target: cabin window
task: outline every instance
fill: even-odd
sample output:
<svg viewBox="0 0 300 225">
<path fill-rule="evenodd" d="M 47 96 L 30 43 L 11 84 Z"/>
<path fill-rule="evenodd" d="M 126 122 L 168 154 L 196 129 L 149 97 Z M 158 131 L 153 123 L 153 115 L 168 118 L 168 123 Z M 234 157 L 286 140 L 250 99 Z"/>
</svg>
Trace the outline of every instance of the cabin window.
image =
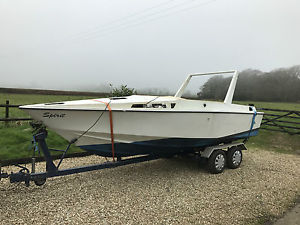
<svg viewBox="0 0 300 225">
<path fill-rule="evenodd" d="M 113 100 L 117 100 L 128 99 L 125 97 L 112 97 L 109 99 Z"/>
<path fill-rule="evenodd" d="M 63 102 L 54 102 L 52 103 L 46 103 L 43 105 L 53 105 L 62 104 L 66 104 Z"/>
<path fill-rule="evenodd" d="M 133 108 L 167 108 L 167 105 L 162 103 L 157 103 L 153 104 L 147 104 L 149 105 L 145 104 L 134 104 L 130 107 Z"/>
<path fill-rule="evenodd" d="M 134 104 L 130 107 L 133 108 L 145 108 L 148 106 L 145 104 Z"/>
<path fill-rule="evenodd" d="M 162 103 L 158 104 L 152 104 L 152 107 L 155 108 L 166 108 L 166 104 L 160 104 Z"/>
</svg>

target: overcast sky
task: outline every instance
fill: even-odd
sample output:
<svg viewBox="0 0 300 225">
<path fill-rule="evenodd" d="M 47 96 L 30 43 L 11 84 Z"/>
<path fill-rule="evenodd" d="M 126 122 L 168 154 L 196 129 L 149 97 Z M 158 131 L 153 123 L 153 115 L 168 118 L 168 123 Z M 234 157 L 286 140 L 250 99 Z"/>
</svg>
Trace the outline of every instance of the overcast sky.
<svg viewBox="0 0 300 225">
<path fill-rule="evenodd" d="M 241 70 L 252 68 L 267 71 L 281 67 L 287 67 L 300 64 L 300 0 L 142 0 L 4 0 L 0 0 L 0 87 L 28 87 L 54 89 L 76 89 L 81 86 L 92 87 L 110 83 L 115 85 L 126 84 L 131 87 L 140 88 L 164 88 L 175 90 L 189 73 L 236 69 Z"/>
</svg>

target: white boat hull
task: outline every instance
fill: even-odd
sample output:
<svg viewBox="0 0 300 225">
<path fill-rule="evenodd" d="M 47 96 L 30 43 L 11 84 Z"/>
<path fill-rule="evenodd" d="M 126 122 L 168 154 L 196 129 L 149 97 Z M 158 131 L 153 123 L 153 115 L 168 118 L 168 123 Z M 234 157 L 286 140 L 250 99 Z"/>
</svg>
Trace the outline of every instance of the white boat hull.
<svg viewBox="0 0 300 225">
<path fill-rule="evenodd" d="M 260 125 L 262 118 L 261 114 L 255 116 L 255 122 L 252 129 L 252 134 L 249 133 L 253 117 L 253 112 L 242 113 L 226 112 L 186 112 L 182 111 L 178 112 L 142 111 L 127 111 L 117 110 L 112 112 L 113 128 L 114 138 L 116 146 L 115 151 L 117 155 L 126 155 L 145 154 L 151 152 L 161 153 L 187 151 L 191 151 L 196 148 L 247 137 L 249 135 L 255 135 Z M 42 121 L 48 127 L 69 141 L 79 138 L 76 145 L 84 149 L 96 151 L 99 155 L 111 155 L 111 136 L 109 112 L 96 110 L 61 110 L 25 109 L 35 120 Z M 101 119 L 97 120 L 101 115 Z M 82 137 L 79 137 L 84 133 Z"/>
</svg>

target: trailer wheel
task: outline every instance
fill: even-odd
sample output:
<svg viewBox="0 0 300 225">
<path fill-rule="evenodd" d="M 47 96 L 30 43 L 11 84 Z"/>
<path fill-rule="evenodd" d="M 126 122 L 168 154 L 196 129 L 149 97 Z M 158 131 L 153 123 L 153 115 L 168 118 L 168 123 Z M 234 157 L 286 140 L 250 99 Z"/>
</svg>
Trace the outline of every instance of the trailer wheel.
<svg viewBox="0 0 300 225">
<path fill-rule="evenodd" d="M 242 152 L 239 148 L 235 147 L 230 148 L 227 152 L 227 166 L 232 169 L 236 169 L 237 168 L 241 165 L 242 159 Z"/>
<path fill-rule="evenodd" d="M 44 185 L 46 181 L 46 178 L 37 178 L 39 179 L 34 180 L 35 185 L 40 186 Z"/>
<path fill-rule="evenodd" d="M 208 169 L 210 172 L 215 174 L 223 172 L 224 168 L 225 168 L 226 160 L 226 155 L 224 151 L 220 150 L 215 150 L 211 155 L 208 160 Z"/>
</svg>

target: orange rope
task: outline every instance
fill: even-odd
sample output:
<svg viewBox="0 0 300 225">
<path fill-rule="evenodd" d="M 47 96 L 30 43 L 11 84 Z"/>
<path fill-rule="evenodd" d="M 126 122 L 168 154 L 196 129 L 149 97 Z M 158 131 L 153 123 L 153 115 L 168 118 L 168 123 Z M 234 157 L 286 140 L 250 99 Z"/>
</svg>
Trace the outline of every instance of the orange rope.
<svg viewBox="0 0 300 225">
<path fill-rule="evenodd" d="M 115 156 L 114 141 L 113 125 L 112 112 L 111 107 L 108 105 L 110 104 L 96 99 L 92 99 L 95 101 L 100 102 L 105 104 L 109 111 L 110 123 L 110 128 L 111 138 L 112 150 L 112 154 L 113 160 L 115 163 Z"/>
</svg>

